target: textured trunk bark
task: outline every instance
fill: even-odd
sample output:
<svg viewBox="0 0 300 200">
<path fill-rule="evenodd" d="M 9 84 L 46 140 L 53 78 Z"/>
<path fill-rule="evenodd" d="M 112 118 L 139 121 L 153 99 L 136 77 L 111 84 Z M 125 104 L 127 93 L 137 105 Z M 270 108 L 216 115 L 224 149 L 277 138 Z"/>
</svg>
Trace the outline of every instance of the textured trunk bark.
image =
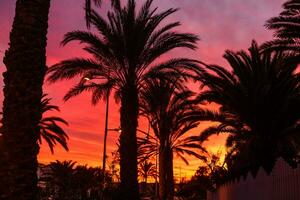
<svg viewBox="0 0 300 200">
<path fill-rule="evenodd" d="M 5 199 L 6 194 L 7 190 L 7 181 L 8 183 L 7 177 L 8 179 L 6 171 L 7 163 L 5 159 L 4 148 L 3 137 L 1 134 L 0 139 L 0 199 Z M 2 132 L 1 133 L 2 135 Z"/>
<path fill-rule="evenodd" d="M 172 150 L 169 145 L 162 142 L 160 147 L 159 158 L 159 194 L 160 200 L 173 200 L 174 198 L 174 186 L 173 167 L 173 154 Z"/>
<path fill-rule="evenodd" d="M 20 200 L 33 200 L 37 199 L 37 163 L 37 155 L 39 151 L 39 147 L 37 143 L 39 132 L 38 124 L 42 116 L 41 104 L 42 88 L 46 67 L 46 49 L 48 22 L 48 17 L 50 4 L 50 0 L 17 0 L 14 20 L 12 30 L 10 34 L 10 46 L 6 53 L 3 61 L 6 66 L 7 70 L 3 75 L 5 84 L 4 91 L 3 116 L 3 125 L 2 130 L 3 136 L 3 151 L 0 156 L 4 156 L 4 164 L 7 168 L 0 173 L 0 180 L 3 181 L 3 176 L 7 177 L 6 183 L 3 189 L 1 199 Z"/>
<path fill-rule="evenodd" d="M 122 94 L 121 107 L 121 126 L 122 132 L 120 136 L 120 167 L 121 185 L 122 199 L 127 200 L 139 200 L 139 188 L 137 178 L 137 138 L 136 134 L 138 123 L 138 109 L 139 105 L 137 91 L 133 86 L 126 89 Z"/>
</svg>

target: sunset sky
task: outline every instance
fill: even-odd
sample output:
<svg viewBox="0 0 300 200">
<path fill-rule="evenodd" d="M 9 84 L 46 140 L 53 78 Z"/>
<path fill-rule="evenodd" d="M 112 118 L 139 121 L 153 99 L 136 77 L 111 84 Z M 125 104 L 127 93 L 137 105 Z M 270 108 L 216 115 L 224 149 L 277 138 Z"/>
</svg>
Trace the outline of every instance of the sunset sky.
<svg viewBox="0 0 300 200">
<path fill-rule="evenodd" d="M 168 22 L 179 21 L 182 23 L 181 30 L 185 32 L 190 32 L 198 35 L 201 39 L 198 44 L 198 50 L 194 52 L 183 50 L 172 52 L 169 56 L 184 56 L 200 60 L 205 62 L 226 65 L 222 57 L 225 49 L 237 50 L 249 48 L 252 39 L 256 39 L 260 43 L 272 38 L 272 33 L 263 26 L 266 20 L 273 16 L 276 16 L 281 10 L 281 6 L 284 0 L 155 0 L 153 5 L 162 10 L 172 7 L 181 9 L 167 19 Z M 70 123 L 66 130 L 70 138 L 69 143 L 70 152 L 66 152 L 60 148 L 55 148 L 55 154 L 51 155 L 49 148 L 45 145 L 42 145 L 39 156 L 39 162 L 50 162 L 57 159 L 62 160 L 74 160 L 81 164 L 87 164 L 93 166 L 101 166 L 104 125 L 105 105 L 102 101 L 96 106 L 92 106 L 90 102 L 90 94 L 84 94 L 73 99 L 67 102 L 62 101 L 63 96 L 74 82 L 70 81 L 67 82 L 60 82 L 51 85 L 45 84 L 44 91 L 53 99 L 52 103 L 61 107 L 61 112 L 51 114 L 62 117 Z M 47 55 L 47 65 L 50 66 L 64 59 L 82 55 L 86 57 L 80 49 L 81 46 L 75 43 L 66 47 L 61 47 L 60 42 L 66 32 L 78 29 L 85 30 L 85 26 L 83 6 L 83 0 L 52 0 L 51 11 L 50 9 Z M 5 71 L 5 67 L 2 61 L 4 51 L 8 48 L 9 34 L 14 16 L 15 0 L 0 0 L 0 72 Z M 179 172 L 181 167 L 181 176 L 191 176 L 200 164 L 200 161 L 191 158 L 189 167 L 177 159 L 174 164 L 175 170 L 175 177 L 179 177 Z M 110 100 L 111 105 L 109 115 L 109 128 L 115 128 L 119 127 L 119 105 L 115 104 L 112 97 Z M 224 136 L 211 138 L 207 143 L 208 148 L 212 151 L 216 151 L 222 148 L 224 141 Z M 118 132 L 109 132 L 108 147 L 109 152 L 115 150 L 118 137 Z M 197 134 L 210 123 L 202 123 L 200 127 L 192 131 L 191 134 Z M 140 129 L 147 130 L 147 125 L 142 119 L 140 122 Z M 103 13 L 108 7 L 107 2 L 109 1 L 104 0 L 103 8 L 98 11 Z M 0 97 L 1 103 L 4 97 L 1 89 Z M 0 85 L 3 86 L 2 75 L 0 81 Z M 198 85 L 190 85 L 195 89 Z M 139 2 L 143 0 L 136 0 Z"/>
</svg>

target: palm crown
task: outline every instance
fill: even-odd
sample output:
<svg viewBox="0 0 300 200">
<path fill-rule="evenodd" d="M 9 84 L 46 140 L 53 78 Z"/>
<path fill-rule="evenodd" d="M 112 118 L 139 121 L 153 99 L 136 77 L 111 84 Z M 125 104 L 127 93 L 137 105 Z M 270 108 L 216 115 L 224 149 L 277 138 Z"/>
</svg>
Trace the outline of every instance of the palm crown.
<svg viewBox="0 0 300 200">
<path fill-rule="evenodd" d="M 268 20 L 266 26 L 268 28 L 276 31 L 274 35 L 275 35 L 276 39 L 274 41 L 268 42 L 263 45 L 264 48 L 270 48 L 284 49 L 300 51 L 300 2 L 297 0 L 289 0 L 283 5 L 284 11 L 282 11 L 278 17 L 274 17 Z"/>
<path fill-rule="evenodd" d="M 97 30 L 100 35 L 84 31 L 75 31 L 67 33 L 62 43 L 64 45 L 72 41 L 77 40 L 85 44 L 84 50 L 94 57 L 90 59 L 82 58 L 76 58 L 63 61 L 51 67 L 48 72 L 50 81 L 55 81 L 63 79 L 70 79 L 79 76 L 83 79 L 65 96 L 66 100 L 84 91 L 93 91 L 93 102 L 96 103 L 100 98 L 104 96 L 106 90 L 116 89 L 116 97 L 119 98 L 122 91 L 131 85 L 140 88 L 145 79 L 155 76 L 167 77 L 167 75 L 188 75 L 186 70 L 191 70 L 196 68 L 196 61 L 183 58 L 171 59 L 159 64 L 153 62 L 159 57 L 173 49 L 180 47 L 195 49 L 196 36 L 191 34 L 178 33 L 171 30 L 180 25 L 178 22 L 168 24 L 157 30 L 157 26 L 168 16 L 176 11 L 176 9 L 171 9 L 155 15 L 155 10 L 149 9 L 153 0 L 147 0 L 138 14 L 135 10 L 135 1 L 129 0 L 126 8 L 121 8 L 120 2 L 116 1 L 113 7 L 113 11 L 107 13 L 108 21 L 92 10 L 90 16 L 90 22 Z M 97 83 L 84 84 L 87 77 L 102 80 Z"/>
<path fill-rule="evenodd" d="M 145 160 L 139 164 L 139 173 L 142 179 L 142 181 L 147 183 L 147 181 L 149 177 L 156 178 L 157 176 L 156 166 L 152 163 L 147 161 L 148 160 Z"/>
<path fill-rule="evenodd" d="M 299 73 L 296 72 L 299 56 L 281 52 L 260 52 L 257 43 L 253 42 L 248 54 L 242 51 L 236 53 L 231 51 L 226 51 L 224 56 L 232 70 L 230 71 L 223 67 L 215 65 L 206 65 L 206 71 L 201 76 L 202 83 L 207 85 L 209 89 L 200 94 L 197 99 L 201 102 L 208 101 L 220 104 L 220 114 L 216 120 L 221 124 L 206 129 L 202 134 L 202 139 L 207 139 L 211 134 L 226 133 L 231 133 L 227 140 L 228 146 L 242 152 L 247 161 L 252 167 L 262 165 L 269 170 L 277 156 L 281 156 L 291 161 L 299 151 L 300 143 L 298 135 L 300 125 L 299 121 L 300 111 L 299 106 L 300 96 Z"/>
<path fill-rule="evenodd" d="M 178 9 L 169 9 L 160 13 L 155 9 L 151 8 L 153 0 L 146 0 L 137 13 L 135 0 L 128 0 L 126 6 L 121 6 L 120 0 L 113 0 L 112 9 L 107 14 L 107 19 L 99 15 L 93 10 L 91 10 L 89 20 L 92 26 L 96 28 L 96 33 L 84 31 L 74 31 L 66 34 L 62 43 L 64 45 L 75 40 L 85 44 L 84 50 L 92 56 L 91 58 L 76 58 L 63 61 L 51 67 L 48 72 L 50 81 L 55 81 L 80 77 L 80 81 L 66 94 L 65 100 L 75 96 L 85 91 L 93 91 L 92 101 L 95 105 L 101 98 L 105 98 L 113 88 L 115 95 L 115 99 L 121 101 L 121 107 L 120 111 L 122 132 L 120 136 L 121 178 L 121 187 L 125 195 L 135 195 L 128 197 L 124 197 L 124 199 L 131 199 L 138 198 L 137 169 L 137 149 L 136 134 L 139 105 L 138 95 L 142 87 L 148 79 L 156 77 L 169 80 L 180 77 L 191 77 L 197 66 L 197 61 L 184 58 L 176 58 L 158 62 L 158 58 L 172 50 L 178 48 L 196 49 L 197 36 L 186 33 L 179 33 L 173 29 L 181 24 L 178 22 L 162 25 L 162 21 Z M 87 82 L 86 79 L 93 79 L 93 82 Z M 133 188 L 135 192 L 130 192 Z"/>
<path fill-rule="evenodd" d="M 156 138 L 152 137 L 144 138 L 141 143 L 144 141 L 144 147 L 145 149 L 149 148 L 153 153 L 153 151 L 157 145 L 156 142 L 163 146 L 167 143 L 174 153 L 179 157 L 188 165 L 188 161 L 183 156 L 184 153 L 195 156 L 200 159 L 204 159 L 206 158 L 191 149 L 195 149 L 201 150 L 205 153 L 205 149 L 201 146 L 197 137 L 185 137 L 185 134 L 192 129 L 198 127 L 200 119 L 204 120 L 205 119 L 200 117 L 208 114 L 206 111 L 199 108 L 196 101 L 193 101 L 194 93 L 181 86 L 180 80 L 172 83 L 167 81 L 155 79 L 147 82 L 141 93 L 141 115 L 147 117 L 154 132 Z M 155 141 L 157 137 L 158 141 Z"/>
</svg>

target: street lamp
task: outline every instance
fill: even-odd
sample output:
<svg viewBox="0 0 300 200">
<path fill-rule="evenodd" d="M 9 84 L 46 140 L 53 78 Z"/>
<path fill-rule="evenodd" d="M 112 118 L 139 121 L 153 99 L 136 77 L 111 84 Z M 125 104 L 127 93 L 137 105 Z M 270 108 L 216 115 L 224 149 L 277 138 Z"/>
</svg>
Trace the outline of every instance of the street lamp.
<svg viewBox="0 0 300 200">
<path fill-rule="evenodd" d="M 109 102 L 110 90 L 107 90 L 106 95 L 106 103 L 105 120 L 104 138 L 103 153 L 103 161 L 102 165 L 103 183 L 103 191 L 104 193 L 105 183 L 106 182 L 105 179 L 106 161 L 106 155 L 107 137 L 108 131 L 119 131 L 117 132 L 121 133 L 121 129 L 120 128 L 116 129 L 108 129 L 108 120 Z M 92 82 L 92 79 L 101 79 L 103 78 L 86 77 L 84 77 L 83 80 L 86 81 L 91 81 L 94 85 L 95 84 L 97 83 Z M 104 198 L 103 193 L 101 199 L 103 199 Z"/>
<path fill-rule="evenodd" d="M 91 79 L 88 77 L 84 77 L 85 82 L 86 81 L 90 81 Z"/>
<path fill-rule="evenodd" d="M 108 129 L 108 131 L 115 131 L 119 133 L 123 133 L 122 132 L 121 128 L 116 128 L 112 129 Z"/>
<path fill-rule="evenodd" d="M 105 177 L 106 161 L 106 154 L 107 138 L 108 131 L 114 131 L 118 130 L 119 132 L 119 129 L 108 129 L 108 118 L 109 104 L 109 100 L 110 92 L 111 91 L 107 90 L 106 97 L 106 106 L 105 117 L 105 121 L 104 138 L 103 155 L 102 172 L 103 170 L 103 184 L 105 184 Z M 93 84 L 97 84 L 91 81 L 94 79 L 97 79 L 93 77 L 83 77 L 84 81 L 89 81 L 93 83 Z"/>
</svg>

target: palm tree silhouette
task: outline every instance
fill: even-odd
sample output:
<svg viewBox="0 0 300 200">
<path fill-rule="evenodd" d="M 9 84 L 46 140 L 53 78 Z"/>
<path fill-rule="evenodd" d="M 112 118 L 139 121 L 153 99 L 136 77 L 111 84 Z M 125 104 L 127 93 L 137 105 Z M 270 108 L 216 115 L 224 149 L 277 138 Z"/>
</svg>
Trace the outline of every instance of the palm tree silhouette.
<svg viewBox="0 0 300 200">
<path fill-rule="evenodd" d="M 199 102 L 213 102 L 221 105 L 220 109 L 220 113 L 214 116 L 220 124 L 209 128 L 203 131 L 202 136 L 202 140 L 207 139 L 210 135 L 222 133 L 230 133 L 227 141 L 227 145 L 233 155 L 238 155 L 243 160 L 244 168 L 251 169 L 256 169 L 261 166 L 270 171 L 277 157 L 281 156 L 291 163 L 295 163 L 295 159 L 299 151 L 300 143 L 298 135 L 300 127 L 300 109 L 299 105 L 300 99 L 299 72 L 296 72 L 299 56 L 288 53 L 279 52 L 260 52 L 259 47 L 254 40 L 252 45 L 249 49 L 249 53 L 242 51 L 237 52 L 227 51 L 224 56 L 230 66 L 230 71 L 224 67 L 215 65 L 205 65 L 205 69 L 199 79 L 209 88 L 198 95 Z"/>
<path fill-rule="evenodd" d="M 51 0 L 42 0 L 38 1 L 34 0 L 17 0 L 16 3 L 15 15 L 12 28 L 10 35 L 9 48 L 5 53 L 3 61 L 8 71 L 4 72 L 4 82 L 3 123 L 3 137 L 1 142 L 2 150 L 0 156 L 3 161 L 4 166 L 0 168 L 0 180 L 8 180 L 0 188 L 0 198 L 20 199 L 21 198 L 33 200 L 37 198 L 37 177 L 36 173 L 38 165 L 37 156 L 39 149 L 37 142 L 39 129 L 37 128 L 42 116 L 42 108 L 41 101 L 43 92 L 42 88 L 46 67 L 46 50 L 47 40 L 48 18 Z M 91 4 L 90 0 L 86 0 L 87 14 Z M 93 0 L 96 5 L 100 5 L 101 0 Z M 22 181 L 19 180 L 22 176 Z"/>
<path fill-rule="evenodd" d="M 74 168 L 76 164 L 76 162 L 70 160 L 68 161 L 61 161 L 63 162 L 56 160 L 58 161 L 52 162 L 49 165 L 49 170 L 45 175 L 45 179 L 48 185 L 46 186 L 51 189 L 55 199 L 57 199 L 66 200 L 71 198 L 73 194 L 73 184 Z"/>
<path fill-rule="evenodd" d="M 200 159 L 206 159 L 200 153 L 206 152 L 199 142 L 198 137 L 194 136 L 187 137 L 186 134 L 192 129 L 198 127 L 200 116 L 207 111 L 199 108 L 193 99 L 194 93 L 181 86 L 180 80 L 174 83 L 167 81 L 157 79 L 149 81 L 145 85 L 141 94 L 141 114 L 148 118 L 155 135 L 159 142 L 159 187 L 160 199 L 173 200 L 174 196 L 173 154 L 174 153 L 188 165 L 188 161 L 184 156 L 184 154 L 192 155 Z M 153 152 L 157 145 L 157 143 L 151 139 L 145 138 L 145 148 L 149 148 Z M 196 150 L 200 151 L 198 154 Z"/>
<path fill-rule="evenodd" d="M 139 163 L 138 167 L 138 171 L 140 178 L 141 176 L 142 190 L 141 188 L 143 194 L 147 193 L 147 188 L 148 178 L 151 177 L 155 179 L 156 179 L 157 175 L 157 166 L 155 165 L 151 162 L 149 162 L 145 159 Z"/>
<path fill-rule="evenodd" d="M 156 171 L 156 167 L 153 163 L 149 162 L 146 160 L 145 160 L 139 164 L 139 168 L 138 168 L 140 176 L 141 176 L 142 180 L 142 182 L 143 182 L 147 184 L 148 178 L 150 177 L 155 178 L 157 176 Z"/>
<path fill-rule="evenodd" d="M 89 29 L 90 27 L 90 16 L 92 9 L 92 4 L 97 5 L 95 6 L 100 7 L 102 4 L 102 0 L 85 0 L 85 14 L 86 24 Z M 111 0 L 112 4 L 114 1 L 115 0 Z"/>
<path fill-rule="evenodd" d="M 99 199 L 102 191 L 103 183 L 103 172 L 101 168 L 97 168 L 89 167 L 85 165 L 79 165 L 75 166 L 77 162 L 71 161 L 60 161 L 56 160 L 58 161 L 52 162 L 48 165 L 44 166 L 41 170 L 40 181 L 44 181 L 46 188 L 44 189 L 48 192 L 44 198 L 51 198 L 64 200 L 91 199 Z M 112 177 L 107 173 L 105 174 L 107 182 L 106 183 L 112 186 Z"/>
<path fill-rule="evenodd" d="M 78 196 L 75 199 L 79 199 L 78 197 L 81 199 L 93 199 L 93 195 L 94 193 L 95 198 L 99 199 L 100 195 L 99 194 L 104 191 L 103 190 L 104 185 L 103 178 L 103 170 L 100 168 L 96 168 L 88 167 L 85 165 L 78 165 L 74 170 L 73 181 L 73 185 L 72 189 L 76 191 L 76 193 L 75 197 Z M 110 185 L 110 187 L 112 183 L 112 179 L 111 176 L 107 173 L 105 173 L 105 184 Z"/>
<path fill-rule="evenodd" d="M 3 123 L 2 130 L 3 138 L 2 143 L 3 151 L 0 152 L 0 157 L 3 159 L 5 167 L 0 169 L 0 180 L 4 180 L 4 175 L 7 182 L 0 187 L 0 199 L 37 199 L 37 177 L 36 173 L 38 165 L 37 158 L 39 147 L 37 142 L 39 133 L 38 125 L 42 116 L 42 109 L 41 104 L 43 79 L 46 69 L 46 36 L 48 24 L 48 13 L 50 5 L 50 0 L 37 1 L 31 0 L 27 1 L 19 0 L 16 3 L 16 12 L 10 36 L 9 48 L 5 53 L 3 61 L 7 70 L 4 74 L 4 82 Z"/>
<path fill-rule="evenodd" d="M 120 138 L 121 189 L 123 192 L 124 199 L 139 199 L 138 191 L 137 172 L 137 143 L 136 134 L 138 123 L 139 100 L 138 96 L 141 88 L 146 80 L 155 77 L 159 77 L 167 79 L 172 79 L 172 77 L 186 76 L 190 75 L 189 71 L 194 70 L 197 66 L 197 62 L 191 59 L 181 58 L 171 59 L 160 63 L 156 62 L 158 58 L 171 50 L 178 48 L 196 49 L 195 43 L 198 39 L 196 35 L 185 33 L 180 33 L 172 29 L 179 26 L 179 22 L 171 23 L 158 28 L 162 21 L 168 16 L 175 12 L 178 9 L 169 9 L 160 13 L 155 9 L 151 9 L 152 0 L 148 0 L 142 5 L 141 9 L 137 12 L 135 0 L 128 0 L 126 7 L 121 7 L 120 1 L 116 0 L 113 5 L 112 10 L 107 13 L 108 20 L 99 15 L 92 10 L 90 16 L 90 22 L 97 30 L 97 34 L 84 31 L 74 31 L 66 34 L 62 44 L 64 45 L 72 41 L 77 40 L 85 44 L 84 50 L 90 54 L 93 58 L 77 58 L 63 61 L 51 67 L 48 72 L 50 82 L 66 79 L 71 79 L 75 77 L 81 77 L 80 82 L 65 95 L 65 101 L 85 91 L 92 91 L 93 95 L 92 100 L 94 104 L 104 97 L 107 91 L 114 89 L 115 93 L 115 99 L 121 102 L 121 107 L 120 111 L 122 132 Z M 100 82 L 86 83 L 85 78 L 88 77 Z"/>
<path fill-rule="evenodd" d="M 284 11 L 282 11 L 278 17 L 274 17 L 268 20 L 266 24 L 267 29 L 275 30 L 275 40 L 268 42 L 265 43 L 262 47 L 265 49 L 278 49 L 295 50 L 299 52 L 300 50 L 300 14 L 299 16 L 300 10 L 300 5 L 299 0 L 290 0 L 283 4 Z"/>
</svg>

